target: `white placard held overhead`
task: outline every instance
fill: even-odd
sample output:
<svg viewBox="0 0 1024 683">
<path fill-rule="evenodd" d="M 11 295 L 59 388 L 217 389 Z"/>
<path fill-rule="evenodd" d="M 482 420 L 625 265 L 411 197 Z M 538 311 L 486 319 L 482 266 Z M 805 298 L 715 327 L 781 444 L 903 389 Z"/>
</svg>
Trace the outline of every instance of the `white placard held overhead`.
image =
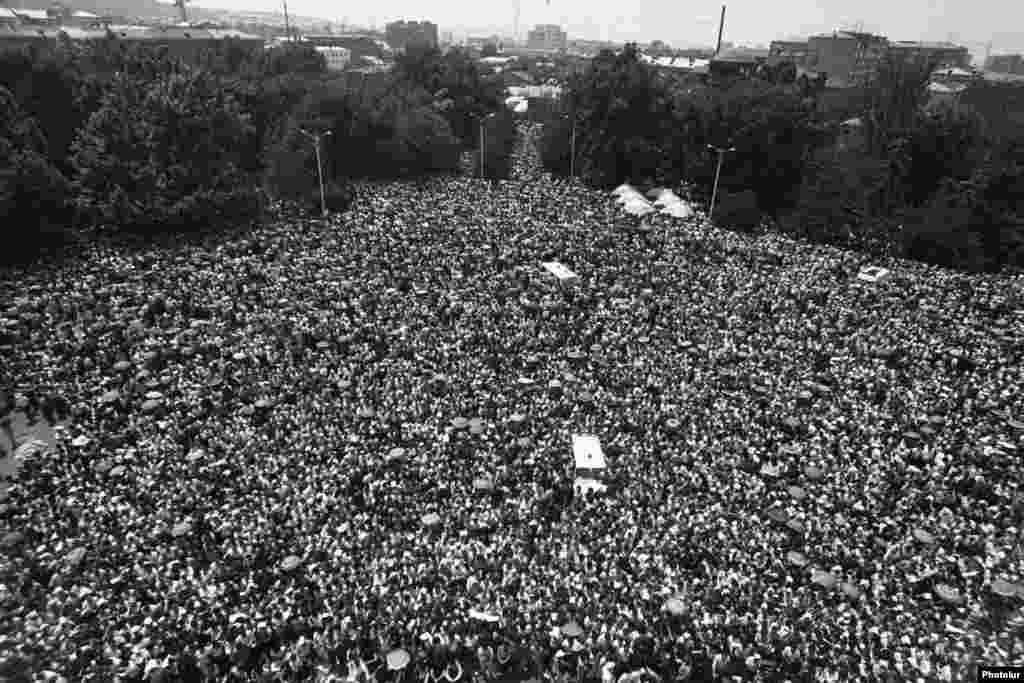
<svg viewBox="0 0 1024 683">
<path fill-rule="evenodd" d="M 857 278 L 861 281 L 871 283 L 878 283 L 883 282 L 889 278 L 891 272 L 887 269 L 876 266 L 869 266 L 862 269 L 858 274 Z"/>
<path fill-rule="evenodd" d="M 574 482 L 574 489 L 577 494 L 585 496 L 590 493 L 595 493 L 602 494 L 607 492 L 607 486 L 601 481 L 589 478 L 577 477 Z"/>
<path fill-rule="evenodd" d="M 578 279 L 578 275 L 576 274 L 561 263 L 552 261 L 554 262 L 543 262 L 542 266 L 560 281 L 565 282 Z"/>
<path fill-rule="evenodd" d="M 596 436 L 582 435 L 574 435 L 573 440 L 573 452 L 576 470 L 590 470 L 607 469 L 607 463 L 599 440 Z"/>
</svg>

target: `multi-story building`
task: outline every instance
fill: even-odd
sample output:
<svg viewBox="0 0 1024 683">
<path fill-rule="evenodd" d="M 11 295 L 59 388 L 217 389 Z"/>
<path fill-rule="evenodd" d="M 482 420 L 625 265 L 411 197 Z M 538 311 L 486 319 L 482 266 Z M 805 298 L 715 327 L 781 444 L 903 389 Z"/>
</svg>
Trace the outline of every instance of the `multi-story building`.
<svg viewBox="0 0 1024 683">
<path fill-rule="evenodd" d="M 372 34 L 360 33 L 352 33 L 343 35 L 325 35 L 321 34 L 315 35 L 308 34 L 302 37 L 305 42 L 317 47 L 340 47 L 348 50 L 350 62 L 361 62 L 370 57 L 384 61 L 390 60 L 392 56 L 391 51 L 387 44 Z"/>
<path fill-rule="evenodd" d="M 731 48 L 722 50 L 710 60 L 708 67 L 709 75 L 718 82 L 738 77 L 743 78 L 752 76 L 761 64 L 765 63 L 768 58 L 768 51 L 748 48 Z"/>
<path fill-rule="evenodd" d="M 896 41 L 889 45 L 889 54 L 894 58 L 900 61 L 918 61 L 934 63 L 938 66 L 967 68 L 970 64 L 971 57 L 967 48 L 947 42 Z"/>
<path fill-rule="evenodd" d="M 805 66 L 809 55 L 809 41 L 772 41 L 769 48 L 768 63 L 773 66 L 783 62 L 792 62 L 798 66 Z"/>
<path fill-rule="evenodd" d="M 21 25 L 21 20 L 15 12 L 10 8 L 0 6 L 0 29 L 7 30 L 12 30 Z"/>
<path fill-rule="evenodd" d="M 351 51 L 346 48 L 338 46 L 315 46 L 314 49 L 324 56 L 328 71 L 342 71 L 347 67 L 351 60 Z"/>
<path fill-rule="evenodd" d="M 416 46 L 436 48 L 439 44 L 437 25 L 429 21 L 395 21 L 386 25 L 385 35 L 387 43 L 395 50 L 403 50 L 411 46 Z"/>
<path fill-rule="evenodd" d="M 0 33 L 0 47 L 20 47 L 24 45 L 36 45 L 55 40 L 62 32 L 73 40 L 90 40 L 111 38 L 124 45 L 135 44 L 166 47 L 169 56 L 192 59 L 203 51 L 222 45 L 225 39 L 232 38 L 244 47 L 261 48 L 265 45 L 264 38 L 230 30 L 182 27 L 126 26 L 113 24 L 102 30 L 93 30 L 70 26 L 55 26 L 43 28 L 21 26 L 18 30 Z"/>
<path fill-rule="evenodd" d="M 495 34 L 490 36 L 467 36 L 465 42 L 465 46 L 471 50 L 483 50 L 488 45 L 492 45 L 496 47 L 500 50 L 504 45 L 505 41 L 499 36 Z"/>
<path fill-rule="evenodd" d="M 29 26 L 42 26 L 57 25 L 58 23 L 51 15 L 48 10 L 38 9 L 23 9 L 19 8 L 13 10 L 21 21 L 22 25 Z"/>
<path fill-rule="evenodd" d="M 1024 57 L 1020 54 L 1007 54 L 1005 55 L 992 55 L 986 59 L 984 67 L 986 71 L 1000 73 L 1024 75 Z"/>
<path fill-rule="evenodd" d="M 884 36 L 850 31 L 837 31 L 830 34 L 817 35 L 809 37 L 807 62 L 803 66 L 816 72 L 827 74 L 827 84 L 832 87 L 850 87 L 864 84 L 873 78 L 889 46 L 888 40 Z"/>
<path fill-rule="evenodd" d="M 567 34 L 557 25 L 542 24 L 537 26 L 528 33 L 528 47 L 532 49 L 550 51 L 565 51 L 568 44 Z"/>
</svg>

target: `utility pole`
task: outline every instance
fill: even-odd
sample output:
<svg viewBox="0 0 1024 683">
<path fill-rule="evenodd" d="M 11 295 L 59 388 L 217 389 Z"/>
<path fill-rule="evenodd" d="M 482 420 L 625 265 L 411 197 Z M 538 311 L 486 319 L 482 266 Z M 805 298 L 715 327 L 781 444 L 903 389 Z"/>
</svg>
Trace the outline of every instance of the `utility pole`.
<svg viewBox="0 0 1024 683">
<path fill-rule="evenodd" d="M 717 56 L 720 52 L 723 34 L 724 26 L 724 22 L 726 9 L 726 5 L 723 5 L 721 11 L 720 23 L 717 42 L 715 54 Z"/>
<path fill-rule="evenodd" d="M 289 17 L 287 4 L 287 0 L 283 0 L 283 5 L 285 24 L 286 33 L 286 37 L 290 42 L 291 37 Z"/>
<path fill-rule="evenodd" d="M 717 192 L 720 175 L 721 170 L 725 153 L 735 151 L 735 147 L 725 148 L 719 148 L 708 144 L 708 149 L 716 151 L 718 155 L 718 160 L 713 187 L 713 191 L 709 213 L 708 216 L 710 220 L 713 216 L 713 213 L 717 197 Z"/>
</svg>

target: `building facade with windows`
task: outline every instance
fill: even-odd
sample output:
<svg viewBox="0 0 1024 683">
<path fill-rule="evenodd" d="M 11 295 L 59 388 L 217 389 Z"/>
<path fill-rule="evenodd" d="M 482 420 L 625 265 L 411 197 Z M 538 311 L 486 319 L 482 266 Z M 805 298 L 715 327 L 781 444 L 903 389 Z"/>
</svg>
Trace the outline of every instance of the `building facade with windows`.
<svg viewBox="0 0 1024 683">
<path fill-rule="evenodd" d="M 889 52 L 896 60 L 910 62 L 914 61 L 933 62 L 938 66 L 966 68 L 970 66 L 971 57 L 967 48 L 946 42 L 896 41 L 889 46 Z"/>
<path fill-rule="evenodd" d="M 1008 54 L 1004 55 L 993 55 L 987 58 L 985 62 L 985 70 L 991 72 L 1011 74 L 1024 75 L 1024 57 L 1020 54 Z"/>
<path fill-rule="evenodd" d="M 827 75 L 827 82 L 830 87 L 849 87 L 863 85 L 874 77 L 882 60 L 886 55 L 889 45 L 887 38 L 873 34 L 849 31 L 837 31 L 830 34 L 811 36 L 808 41 L 808 54 L 807 63 L 801 66 Z"/>
<path fill-rule="evenodd" d="M 315 50 L 319 53 L 324 56 L 328 71 L 341 71 L 345 69 L 351 61 L 351 51 L 346 48 L 338 46 L 315 46 Z"/>
<path fill-rule="evenodd" d="M 567 34 L 557 25 L 550 25 L 542 24 L 529 31 L 527 42 L 530 49 L 550 51 L 565 51 L 568 44 Z"/>
<path fill-rule="evenodd" d="M 769 48 L 768 59 L 768 63 L 773 66 L 783 62 L 792 62 L 798 66 L 805 66 L 809 55 L 809 45 L 808 41 L 772 41 Z"/>
<path fill-rule="evenodd" d="M 990 72 L 1012 74 L 1024 74 L 1024 57 L 1020 54 L 1008 54 L 1004 55 L 993 55 L 987 58 L 984 65 L 985 70 Z"/>
<path fill-rule="evenodd" d="M 439 46 L 438 29 L 437 25 L 429 21 L 395 21 L 386 25 L 385 36 L 386 41 L 393 50 L 404 50 L 411 46 L 417 46 L 435 48 Z"/>
</svg>

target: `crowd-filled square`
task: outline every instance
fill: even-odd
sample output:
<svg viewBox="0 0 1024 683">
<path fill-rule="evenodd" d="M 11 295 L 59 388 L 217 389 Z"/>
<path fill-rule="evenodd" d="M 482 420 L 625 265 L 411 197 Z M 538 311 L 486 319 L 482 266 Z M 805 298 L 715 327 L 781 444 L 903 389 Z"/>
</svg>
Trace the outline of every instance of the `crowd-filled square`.
<svg viewBox="0 0 1024 683">
<path fill-rule="evenodd" d="M 461 177 L 361 184 L 351 210 L 326 221 L 283 220 L 243 237 L 128 251 L 96 247 L 58 266 L 10 272 L 0 283 L 2 378 L 11 388 L 4 408 L 60 424 L 54 448 L 19 443 L 20 469 L 0 495 L 4 676 L 47 675 L 69 681 L 158 680 L 609 680 L 634 671 L 671 680 L 972 680 L 975 665 L 1020 663 L 1024 657 L 1021 447 L 1023 434 L 1021 277 L 964 274 L 766 235 L 735 235 L 693 220 L 655 214 L 640 224 L 604 193 L 541 173 L 530 126 L 524 124 L 512 180 L 497 182 Z M 598 436 L 608 460 L 608 491 L 584 496 L 573 491 L 572 437 Z M 579 276 L 564 286 L 540 265 L 553 260 Z M 870 283 L 856 277 L 871 264 L 889 268 L 891 278 Z"/>
</svg>

